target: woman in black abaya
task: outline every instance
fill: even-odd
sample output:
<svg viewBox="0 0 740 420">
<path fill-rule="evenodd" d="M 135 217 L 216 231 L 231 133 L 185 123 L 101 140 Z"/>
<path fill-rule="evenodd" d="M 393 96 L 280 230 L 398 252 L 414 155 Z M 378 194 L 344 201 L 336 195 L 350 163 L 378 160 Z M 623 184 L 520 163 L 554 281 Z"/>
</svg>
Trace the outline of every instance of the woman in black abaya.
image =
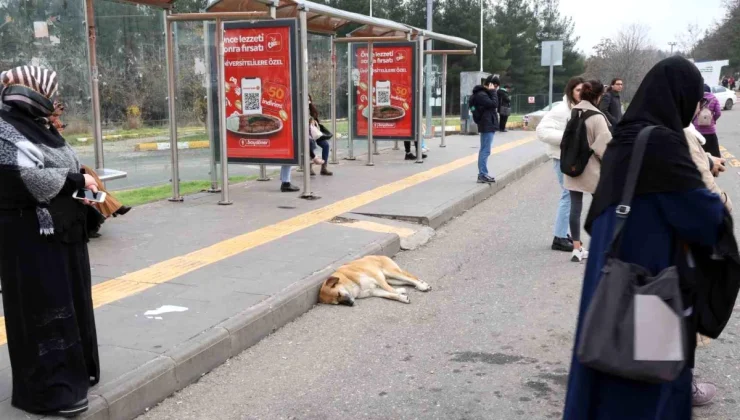
<svg viewBox="0 0 740 420">
<path fill-rule="evenodd" d="M 643 266 L 655 275 L 685 257 L 679 250 L 678 243 L 709 247 L 717 243 L 725 212 L 721 199 L 706 188 L 692 159 L 683 132 L 696 113 L 702 96 L 703 79 L 697 67 L 681 57 L 672 57 L 658 63 L 645 77 L 623 119 L 617 127 L 603 159 L 600 179 L 585 227 L 593 237 L 583 286 L 576 339 L 577 344 L 581 331 L 581 323 L 599 283 L 616 220 L 615 209 L 622 195 L 634 141 L 642 128 L 657 125 L 650 136 L 630 213 L 623 230 L 619 256 L 621 260 Z M 692 400 L 692 380 L 691 367 L 696 334 L 695 319 L 690 315 L 685 318 L 689 342 L 687 367 L 677 379 L 669 383 L 653 384 L 624 379 L 594 370 L 580 364 L 574 351 L 568 385 L 564 416 L 566 420 L 628 419 L 633 420 L 687 420 L 691 418 Z M 687 310 L 696 303 L 696 291 L 682 274 L 682 290 L 684 306 Z"/>
<path fill-rule="evenodd" d="M 0 273 L 7 339 L 13 378 L 12 405 L 31 413 L 71 417 L 87 410 L 87 394 L 89 387 L 99 381 L 99 363 L 91 291 L 91 276 L 87 246 L 86 207 L 83 202 L 72 198 L 72 194 L 79 188 L 98 189 L 94 178 L 80 173 L 80 165 L 74 152 L 48 120 L 54 110 L 52 99 L 57 89 L 56 73 L 37 67 L 23 66 L 1 73 L 0 80 L 5 87 L 0 96 L 2 107 L 0 111 Z"/>
</svg>

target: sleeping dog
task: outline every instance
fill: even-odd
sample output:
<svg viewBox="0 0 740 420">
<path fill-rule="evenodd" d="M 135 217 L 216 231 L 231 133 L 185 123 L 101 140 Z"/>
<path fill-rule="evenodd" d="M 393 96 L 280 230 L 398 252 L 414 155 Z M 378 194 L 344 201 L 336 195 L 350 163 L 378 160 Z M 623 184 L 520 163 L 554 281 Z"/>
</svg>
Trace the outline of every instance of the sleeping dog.
<svg viewBox="0 0 740 420">
<path fill-rule="evenodd" d="M 418 290 L 426 292 L 432 289 L 428 284 L 402 269 L 390 258 L 383 256 L 368 256 L 342 266 L 325 281 L 320 289 L 319 302 L 327 304 L 340 304 L 353 306 L 356 298 L 380 297 L 399 301 L 405 303 L 410 303 L 406 288 L 394 288 L 390 285 L 406 285 L 413 286 Z"/>
</svg>

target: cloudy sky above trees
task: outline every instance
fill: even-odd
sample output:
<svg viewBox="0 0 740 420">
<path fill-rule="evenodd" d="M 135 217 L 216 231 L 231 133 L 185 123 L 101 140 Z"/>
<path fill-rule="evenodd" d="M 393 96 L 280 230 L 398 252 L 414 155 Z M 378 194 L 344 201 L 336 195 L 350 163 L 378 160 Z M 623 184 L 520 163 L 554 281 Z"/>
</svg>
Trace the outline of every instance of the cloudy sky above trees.
<svg viewBox="0 0 740 420">
<path fill-rule="evenodd" d="M 594 46 L 598 44 L 601 38 L 611 36 L 623 26 L 635 23 L 640 23 L 650 27 L 650 39 L 655 47 L 666 50 L 670 49 L 669 42 L 674 41 L 678 42 L 677 36 L 691 24 L 698 26 L 702 34 L 716 21 L 720 21 L 725 13 L 722 0 L 593 0 L 587 3 L 582 0 L 560 0 L 560 11 L 563 16 L 573 16 L 575 24 L 575 34 L 580 37 L 578 48 L 588 55 L 592 55 Z M 594 17 L 594 12 L 600 12 L 600 18 Z"/>
</svg>

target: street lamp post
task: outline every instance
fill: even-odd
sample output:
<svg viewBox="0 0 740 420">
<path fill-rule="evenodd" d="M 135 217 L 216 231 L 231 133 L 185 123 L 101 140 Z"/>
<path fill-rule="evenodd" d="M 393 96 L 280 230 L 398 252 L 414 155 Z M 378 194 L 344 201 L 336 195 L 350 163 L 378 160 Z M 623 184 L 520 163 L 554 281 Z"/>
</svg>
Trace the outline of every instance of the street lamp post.
<svg viewBox="0 0 740 420">
<path fill-rule="evenodd" d="M 673 55 L 674 48 L 677 44 L 677 42 L 668 42 L 668 46 L 669 44 L 671 48 L 671 55 Z"/>
<path fill-rule="evenodd" d="M 483 44 L 483 0 L 480 0 L 480 47 L 479 45 L 480 53 L 480 72 L 483 72 L 483 49 L 484 51 Z"/>
</svg>

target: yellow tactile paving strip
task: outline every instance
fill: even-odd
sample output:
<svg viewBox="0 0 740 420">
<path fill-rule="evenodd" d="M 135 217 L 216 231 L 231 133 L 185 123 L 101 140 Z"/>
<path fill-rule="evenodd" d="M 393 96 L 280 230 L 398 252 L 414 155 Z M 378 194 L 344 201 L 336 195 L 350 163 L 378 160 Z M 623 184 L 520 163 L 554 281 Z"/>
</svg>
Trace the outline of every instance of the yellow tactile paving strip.
<svg viewBox="0 0 740 420">
<path fill-rule="evenodd" d="M 93 301 L 96 308 L 143 291 L 209 265 L 304 229 L 326 221 L 382 198 L 463 167 L 477 161 L 476 153 L 365 192 L 277 223 L 232 238 L 184 255 L 172 258 L 114 279 L 97 284 L 92 287 Z M 535 140 L 534 135 L 520 140 L 504 144 L 493 149 L 491 154 L 498 154 L 531 142 Z M 0 320 L 0 345 L 6 344 L 5 321 L 3 316 Z"/>
<path fill-rule="evenodd" d="M 370 221 L 355 221 L 348 223 L 341 223 L 339 226 L 352 228 L 376 232 L 383 233 L 394 233 L 403 238 L 409 237 L 415 233 L 415 230 L 408 228 L 389 225 Z"/>
</svg>

